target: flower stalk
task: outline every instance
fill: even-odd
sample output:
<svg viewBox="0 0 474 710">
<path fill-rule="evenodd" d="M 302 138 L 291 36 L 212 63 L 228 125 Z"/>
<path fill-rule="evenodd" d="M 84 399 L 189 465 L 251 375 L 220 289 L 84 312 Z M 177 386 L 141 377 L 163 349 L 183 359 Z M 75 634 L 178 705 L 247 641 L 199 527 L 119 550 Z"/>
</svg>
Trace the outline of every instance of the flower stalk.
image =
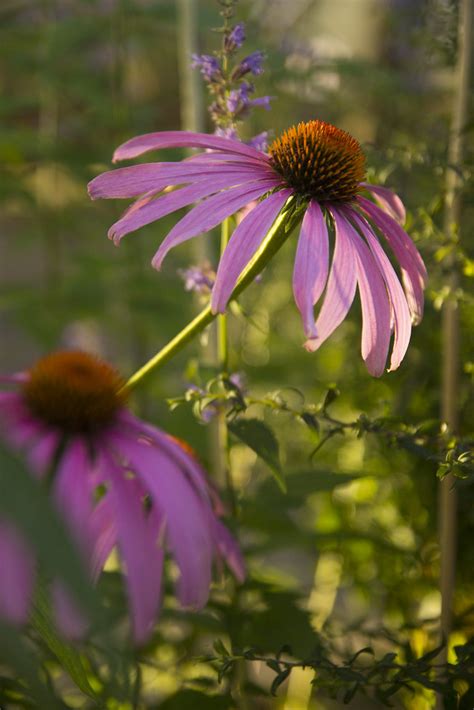
<svg viewBox="0 0 474 710">
<path fill-rule="evenodd" d="M 472 0 L 462 0 L 459 9 L 458 42 L 457 86 L 455 91 L 448 156 L 448 168 L 446 174 L 446 188 L 444 222 L 445 234 L 450 235 L 460 222 L 462 206 L 461 194 L 465 128 L 467 119 L 470 79 L 472 11 Z M 440 587 L 442 601 L 441 618 L 441 636 L 447 645 L 452 629 L 452 607 L 455 585 L 457 533 L 457 492 L 454 486 L 454 474 L 449 474 L 440 482 L 439 515 L 441 564 Z M 458 394 L 459 360 L 459 310 L 454 295 L 458 285 L 458 276 L 454 254 L 450 265 L 449 287 L 451 296 L 445 302 L 442 315 L 442 417 L 452 433 L 456 433 L 459 423 Z M 443 651 L 444 662 L 447 658 L 447 646 Z M 442 701 L 438 700 L 437 708 L 443 707 Z"/>
<path fill-rule="evenodd" d="M 230 299 L 235 300 L 254 280 L 274 255 L 278 251 L 302 218 L 302 211 L 297 207 L 295 198 L 290 197 L 268 233 L 261 246 L 240 276 Z M 209 304 L 186 326 L 153 357 L 131 376 L 124 386 L 127 390 L 131 390 L 152 373 L 162 367 L 168 362 L 215 319 L 217 314 L 213 313 Z"/>
</svg>

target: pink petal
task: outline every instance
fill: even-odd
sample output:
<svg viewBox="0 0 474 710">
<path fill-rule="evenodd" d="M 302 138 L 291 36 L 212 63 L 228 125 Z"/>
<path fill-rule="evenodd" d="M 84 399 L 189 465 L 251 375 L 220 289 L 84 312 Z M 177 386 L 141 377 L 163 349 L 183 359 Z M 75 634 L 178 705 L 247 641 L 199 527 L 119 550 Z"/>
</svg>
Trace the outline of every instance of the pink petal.
<svg viewBox="0 0 474 710">
<path fill-rule="evenodd" d="M 323 213 L 317 202 L 312 200 L 309 204 L 304 217 L 298 242 L 295 259 L 293 275 L 293 291 L 296 304 L 302 316 L 305 334 L 309 338 L 317 337 L 314 318 L 314 307 L 321 295 L 326 284 L 329 264 L 329 245 L 327 228 Z"/>
<path fill-rule="evenodd" d="M 225 192 L 208 198 L 193 209 L 174 226 L 160 246 L 152 261 L 153 267 L 160 269 L 163 260 L 170 249 L 200 234 L 208 231 L 236 212 L 252 200 L 261 196 L 278 185 L 278 178 L 273 179 L 255 181 L 244 186 L 232 188 Z"/>
<path fill-rule="evenodd" d="M 114 507 L 119 548 L 126 571 L 127 586 L 130 603 L 134 638 L 137 643 L 142 643 L 150 634 L 159 609 L 161 593 L 161 579 L 163 560 L 163 550 L 159 548 L 154 526 L 150 526 L 150 516 L 146 514 L 141 487 L 136 479 L 130 478 L 126 469 L 116 464 L 108 455 L 104 462 L 110 481 L 110 490 L 108 494 Z"/>
<path fill-rule="evenodd" d="M 235 180 L 227 176 L 217 177 L 210 179 L 204 179 L 200 182 L 163 195 L 151 201 L 147 199 L 143 205 L 137 209 L 128 211 L 122 218 L 112 225 L 109 231 L 109 235 L 117 245 L 125 234 L 132 232 L 162 217 L 190 204 L 215 193 L 222 189 L 231 187 Z"/>
<path fill-rule="evenodd" d="M 405 295 L 397 276 L 388 258 L 382 248 L 377 238 L 372 231 L 367 221 L 362 219 L 356 211 L 351 209 L 346 212 L 359 228 L 366 240 L 377 263 L 388 290 L 393 311 L 394 323 L 394 341 L 390 365 L 390 371 L 397 369 L 403 359 L 409 344 L 411 333 L 411 322 L 410 313 Z"/>
<path fill-rule="evenodd" d="M 115 152 L 113 158 L 113 162 L 134 158 L 146 152 L 164 148 L 187 147 L 198 147 L 223 151 L 229 153 L 235 153 L 253 158 L 264 164 L 269 162 L 269 158 L 264 154 L 239 141 L 231 139 L 199 133 L 184 131 L 162 131 L 164 132 L 151 133 L 135 137 L 118 147 Z"/>
<path fill-rule="evenodd" d="M 261 202 L 250 212 L 244 218 L 235 229 L 220 261 L 212 293 L 211 304 L 213 312 L 224 312 L 227 304 L 240 274 L 255 253 L 270 229 L 282 208 L 291 194 L 291 190 L 281 190 L 274 193 Z"/>
<path fill-rule="evenodd" d="M 62 582 L 55 580 L 52 585 L 51 593 L 55 619 L 58 627 L 63 635 L 67 638 L 73 640 L 78 640 L 84 637 L 88 628 L 88 623 L 84 616 L 79 609 L 75 600 Z"/>
<path fill-rule="evenodd" d="M 30 606 L 35 574 L 35 564 L 32 551 L 22 535 L 14 525 L 4 520 L 0 520 L 0 568 L 1 572 L 0 593 L 0 616 L 18 625 L 27 621 Z"/>
<path fill-rule="evenodd" d="M 370 201 L 359 196 L 358 201 L 365 213 L 369 216 L 384 235 L 391 247 L 400 265 L 404 285 L 408 303 L 413 320 L 415 324 L 421 320 L 423 313 L 424 296 L 423 291 L 427 277 L 426 268 L 418 251 L 410 238 L 397 222 Z"/>
<path fill-rule="evenodd" d="M 246 565 L 238 544 L 226 527 L 216 518 L 214 522 L 214 534 L 217 548 L 221 556 L 225 561 L 237 580 L 241 583 L 245 582 L 246 574 Z"/>
<path fill-rule="evenodd" d="M 78 437 L 74 437 L 68 444 L 60 460 L 54 479 L 53 495 L 57 506 L 72 535 L 82 552 L 86 561 L 91 551 L 93 546 L 90 522 L 93 509 L 93 500 L 94 484 L 93 467 L 86 442 Z"/>
<path fill-rule="evenodd" d="M 311 352 L 315 352 L 340 324 L 346 316 L 352 304 L 355 294 L 357 281 L 356 272 L 356 258 L 350 237 L 348 235 L 345 221 L 338 219 L 335 223 L 336 236 L 334 253 L 323 303 L 315 325 L 316 331 L 316 336 L 305 343 L 305 348 Z M 331 207 L 333 215 L 337 214 L 336 210 Z"/>
<path fill-rule="evenodd" d="M 228 185 L 234 184 L 239 180 L 244 181 L 253 177 L 273 177 L 273 173 L 266 165 L 247 163 L 234 165 L 205 163 L 204 164 L 187 161 L 163 163 L 149 163 L 121 168 L 103 173 L 92 180 L 87 187 L 92 199 L 109 198 L 124 198 L 135 197 L 151 191 L 156 193 L 171 185 L 176 185 L 184 183 L 200 182 L 206 178 L 228 176 Z"/>
<path fill-rule="evenodd" d="M 368 183 L 361 183 L 362 187 L 373 195 L 376 201 L 382 209 L 384 211 L 402 225 L 406 222 L 406 211 L 402 201 L 398 195 L 391 190 L 385 187 L 377 185 L 373 185 Z"/>
<path fill-rule="evenodd" d="M 93 581 L 96 581 L 102 571 L 107 560 L 117 542 L 117 531 L 112 509 L 108 496 L 106 495 L 95 507 L 91 517 L 91 527 L 94 537 L 94 542 L 92 554 L 90 560 L 90 570 Z"/>
<path fill-rule="evenodd" d="M 116 447 L 130 461 L 131 467 L 151 496 L 153 506 L 159 510 L 165 524 L 166 535 L 180 572 L 180 576 L 177 587 L 179 598 L 182 604 L 200 608 L 206 603 L 209 592 L 213 551 L 211 527 L 210 508 L 205 506 L 176 463 L 149 441 L 135 441 L 123 436 L 116 438 Z"/>
<path fill-rule="evenodd" d="M 199 462 L 193 455 L 187 452 L 179 442 L 168 434 L 154 427 L 139 419 L 127 410 L 123 410 L 119 415 L 120 421 L 137 440 L 145 437 L 148 437 L 156 444 L 157 448 L 162 450 L 170 459 L 174 461 L 191 480 L 196 491 L 208 502 L 210 493 L 206 474 Z"/>
<path fill-rule="evenodd" d="M 50 430 L 41 435 L 38 440 L 34 442 L 28 452 L 28 462 L 33 472 L 40 478 L 47 474 L 53 466 L 60 442 L 60 436 L 56 430 Z"/>
<path fill-rule="evenodd" d="M 352 226 L 338 211 L 333 210 L 334 219 L 341 230 L 343 222 L 347 235 L 351 241 L 356 255 L 357 278 L 361 303 L 363 320 L 362 329 L 362 355 L 368 370 L 373 376 L 378 377 L 382 375 L 384 371 L 391 337 L 390 318 L 390 306 L 384 281 L 378 267 L 377 263 L 365 243 Z"/>
</svg>

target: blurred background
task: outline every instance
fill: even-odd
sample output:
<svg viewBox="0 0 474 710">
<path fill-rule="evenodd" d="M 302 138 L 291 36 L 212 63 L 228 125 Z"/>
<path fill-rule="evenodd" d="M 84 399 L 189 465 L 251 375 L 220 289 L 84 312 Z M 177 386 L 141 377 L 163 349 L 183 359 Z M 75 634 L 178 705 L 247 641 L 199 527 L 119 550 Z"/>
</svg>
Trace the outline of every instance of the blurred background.
<svg viewBox="0 0 474 710">
<path fill-rule="evenodd" d="M 190 70 L 191 52 L 210 53 L 218 48 L 218 3 L 209 0 L 4 0 L 0 4 L 0 373 L 10 373 L 29 366 L 39 355 L 60 347 L 80 347 L 105 355 L 128 376 L 179 331 L 199 308 L 198 298 L 186 291 L 179 270 L 205 259 L 217 265 L 218 233 L 212 233 L 171 252 L 160 275 L 151 268 L 151 256 L 176 220 L 176 214 L 126 237 L 117 250 L 107 238 L 107 230 L 126 206 L 118 201 L 91 203 L 85 183 L 110 166 L 113 148 L 135 134 L 183 127 L 212 131 L 201 75 Z M 276 435 L 289 493 L 282 493 L 263 462 L 239 440 L 232 439 L 231 464 L 241 510 L 234 526 L 248 557 L 249 581 L 237 594 L 224 582 L 217 583 L 210 606 L 202 614 L 185 615 L 167 595 L 162 619 L 149 647 L 141 657 L 141 704 L 113 696 L 105 707 L 334 709 L 342 706 L 341 698 L 331 699 L 325 689 L 311 687 L 312 671 L 297 670 L 279 687 L 277 699 L 267 693 L 275 674 L 261 661 L 239 667 L 250 700 L 238 705 L 228 680 L 219 685 L 213 665 L 195 658 L 212 653 L 215 638 L 240 649 L 254 647 L 272 655 L 288 644 L 291 657 L 304 658 L 325 638 L 337 655 L 372 645 L 379 655 L 394 650 L 403 659 L 420 656 L 434 646 L 440 610 L 436 464 L 425 455 L 394 445 L 394 436 L 358 435 L 355 427 L 334 436 L 312 457 L 321 435 L 296 415 L 257 402 L 248 415 L 262 419 Z M 357 300 L 348 319 L 316 355 L 304 352 L 302 327 L 290 290 L 295 239 L 288 241 L 261 277 L 241 298 L 242 312 L 231 317 L 231 369 L 242 374 L 249 397 L 283 403 L 293 410 L 321 402 L 331 386 L 341 391 L 330 410 L 335 419 L 352 423 L 364 412 L 371 420 L 383 418 L 385 430 L 424 425 L 428 432 L 440 413 L 440 315 L 456 234 L 442 234 L 442 210 L 457 41 L 457 2 L 442 0 L 240 0 L 235 17 L 247 24 L 246 54 L 261 48 L 266 54 L 265 73 L 257 80 L 258 93 L 274 96 L 270 113 L 257 108 L 242 129 L 244 139 L 267 130 L 275 136 L 291 124 L 319 117 L 349 131 L 365 146 L 370 178 L 398 191 L 408 208 L 407 230 L 420 248 L 430 273 L 426 313 L 400 369 L 377 380 L 368 377 L 359 353 L 360 309 Z M 171 410 L 166 399 L 179 398 L 192 386 L 203 389 L 216 371 L 212 327 L 200 342 L 193 343 L 137 392 L 133 405 L 140 414 L 190 442 L 212 472 L 216 469 L 214 424 L 186 402 Z M 473 553 L 468 542 L 474 530 L 472 483 L 461 481 L 455 641 L 466 642 L 473 631 Z M 474 315 L 467 287 L 462 280 L 457 294 L 462 327 L 459 403 L 462 435 L 472 429 L 472 410 L 468 406 Z M 462 219 L 462 250 L 456 263 L 466 280 L 472 273 L 473 200 L 466 189 Z M 395 707 L 423 710 L 434 706 L 434 692 L 420 686 L 415 694 L 403 689 L 391 699 Z M 88 700 L 58 668 L 52 677 L 68 707 L 101 707 Z M 381 706 L 379 700 L 356 696 L 350 705 L 363 710 Z M 467 131 L 466 176 L 473 158 L 472 125 Z M 115 594 L 113 565 L 103 584 L 106 594 Z M 175 150 L 166 159 L 178 159 L 184 153 Z"/>
</svg>

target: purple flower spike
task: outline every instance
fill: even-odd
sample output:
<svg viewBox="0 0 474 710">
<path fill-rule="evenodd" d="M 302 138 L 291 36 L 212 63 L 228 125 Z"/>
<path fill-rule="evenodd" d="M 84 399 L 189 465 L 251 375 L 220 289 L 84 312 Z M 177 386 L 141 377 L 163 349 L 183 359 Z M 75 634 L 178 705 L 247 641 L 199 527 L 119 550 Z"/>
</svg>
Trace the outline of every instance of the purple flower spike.
<svg viewBox="0 0 474 710">
<path fill-rule="evenodd" d="M 259 75 L 263 73 L 264 52 L 257 50 L 246 57 L 238 64 L 231 77 L 236 80 L 242 77 L 248 73 L 255 75 Z"/>
<path fill-rule="evenodd" d="M 193 291 L 199 294 L 209 294 L 211 291 L 215 281 L 215 272 L 207 261 L 202 267 L 196 266 L 192 266 L 187 269 L 178 271 L 179 274 L 184 281 L 184 287 L 186 291 Z"/>
<path fill-rule="evenodd" d="M 194 68 L 199 67 L 200 70 L 206 81 L 211 82 L 217 81 L 221 76 L 221 68 L 217 59 L 217 58 L 210 55 L 201 55 L 193 54 L 192 57 L 193 60 L 191 66 Z"/>
<path fill-rule="evenodd" d="M 362 312 L 362 356 L 370 373 L 377 377 L 383 373 L 392 341 L 389 370 L 394 370 L 400 365 L 408 346 L 412 325 L 420 321 L 423 311 L 423 293 L 427 278 L 425 265 L 413 242 L 403 229 L 405 211 L 400 198 L 386 188 L 365 183 L 365 158 L 359 143 L 346 132 L 319 119 L 289 128 L 269 146 L 269 154 L 265 154 L 266 133 L 256 137 L 248 144 L 242 143 L 231 134 L 217 136 L 184 132 L 165 132 L 136 137 L 118 148 L 114 159 L 128 159 L 152 150 L 182 146 L 209 150 L 182 162 L 143 164 L 99 175 L 89 186 L 91 197 L 141 197 L 110 230 L 116 239 L 188 204 L 202 200 L 175 225 L 161 245 L 152 263 L 158 269 L 170 249 L 213 228 L 229 216 L 240 213 L 237 226 L 221 259 L 212 291 L 211 305 L 215 313 L 224 311 L 239 275 L 254 255 L 289 198 L 296 197 L 306 208 L 296 251 L 293 279 L 294 298 L 302 318 L 308 352 L 317 350 L 346 317 L 358 288 Z M 381 238 L 386 241 L 399 265 L 401 282 L 382 246 Z M 159 196 L 166 185 L 182 185 L 180 189 Z M 270 96 L 247 101 L 267 107 Z M 322 297 L 322 305 L 316 320 L 313 308 Z M 335 238 L 334 250 L 329 247 L 329 237 L 332 232 Z M 242 93 L 234 97 L 242 103 Z"/>
<path fill-rule="evenodd" d="M 124 567 L 134 640 L 141 644 L 151 634 L 161 603 L 164 556 L 171 554 L 178 568 L 177 595 L 182 605 L 201 608 L 208 599 L 213 564 L 225 560 L 238 580 L 243 580 L 245 573 L 243 560 L 236 542 L 218 519 L 215 510 L 223 508 L 194 453 L 187 445 L 137 418 L 126 408 L 123 381 L 111 366 L 86 353 L 69 351 L 51 354 L 35 364 L 22 380 L 11 378 L 16 391 L 0 392 L 0 432 L 6 444 L 24 454 L 34 475 L 42 480 L 55 466 L 51 487 L 52 497 L 81 553 L 92 581 L 96 581 L 112 550 L 117 548 Z M 28 544 L 13 524 L 0 519 L 0 568 L 3 574 L 0 589 L 0 616 L 14 623 L 25 623 L 31 603 L 35 579 L 35 561 Z M 58 626 L 67 637 L 81 637 L 87 629 L 87 624 L 60 579 L 52 583 L 52 603 Z M 97 493 L 99 487 L 104 491 L 99 500 Z"/>
<path fill-rule="evenodd" d="M 244 42 L 246 37 L 245 32 L 245 26 L 243 22 L 241 22 L 234 26 L 229 34 L 226 38 L 225 43 L 225 49 L 230 53 L 241 47 Z"/>
</svg>

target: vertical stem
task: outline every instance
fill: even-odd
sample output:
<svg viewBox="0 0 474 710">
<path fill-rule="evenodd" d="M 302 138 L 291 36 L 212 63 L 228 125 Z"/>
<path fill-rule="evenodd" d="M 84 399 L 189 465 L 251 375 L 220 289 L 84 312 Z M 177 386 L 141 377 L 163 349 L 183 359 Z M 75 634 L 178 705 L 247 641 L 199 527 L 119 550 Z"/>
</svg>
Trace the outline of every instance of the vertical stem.
<svg viewBox="0 0 474 710">
<path fill-rule="evenodd" d="M 469 94 L 472 17 L 472 0 L 461 0 L 459 6 L 458 39 L 458 56 L 455 92 L 448 155 L 448 168 L 446 176 L 446 189 L 444 223 L 445 234 L 451 235 L 454 229 L 460 222 L 462 204 L 461 193 L 461 169 L 463 164 L 464 130 L 467 119 L 467 110 Z M 450 295 L 443 307 L 442 320 L 442 407 L 441 416 L 453 433 L 457 430 L 459 414 L 457 401 L 458 393 L 459 347 L 459 316 L 455 293 L 458 283 L 455 259 L 454 255 L 450 262 L 450 272 L 449 281 Z M 455 583 L 456 559 L 456 522 L 457 494 L 453 486 L 453 478 L 450 474 L 440 483 L 439 514 L 441 562 L 440 587 L 442 599 L 441 622 L 441 634 L 447 643 L 452 629 L 452 606 Z M 444 651 L 444 661 L 447 661 L 447 647 Z M 441 700 L 438 700 L 438 709 L 443 707 Z"/>
<path fill-rule="evenodd" d="M 219 477 L 221 481 L 225 482 L 225 485 L 233 515 L 236 515 L 236 500 L 230 465 L 230 459 L 229 438 L 225 410 L 220 410 L 218 414 L 217 428 L 219 473 Z M 217 347 L 218 365 L 222 376 L 228 376 L 228 364 L 229 353 L 227 313 L 218 316 L 217 323 Z M 230 220 L 225 218 L 221 228 L 220 256 L 221 258 L 228 243 L 230 230 Z"/>
<path fill-rule="evenodd" d="M 220 370 L 223 374 L 227 374 L 228 368 L 228 340 L 227 317 L 226 313 L 218 316 L 218 341 L 217 345 L 218 353 L 218 362 Z M 220 255 L 221 259 L 228 243 L 230 230 L 229 218 L 228 218 L 223 221 L 221 228 Z"/>
</svg>

